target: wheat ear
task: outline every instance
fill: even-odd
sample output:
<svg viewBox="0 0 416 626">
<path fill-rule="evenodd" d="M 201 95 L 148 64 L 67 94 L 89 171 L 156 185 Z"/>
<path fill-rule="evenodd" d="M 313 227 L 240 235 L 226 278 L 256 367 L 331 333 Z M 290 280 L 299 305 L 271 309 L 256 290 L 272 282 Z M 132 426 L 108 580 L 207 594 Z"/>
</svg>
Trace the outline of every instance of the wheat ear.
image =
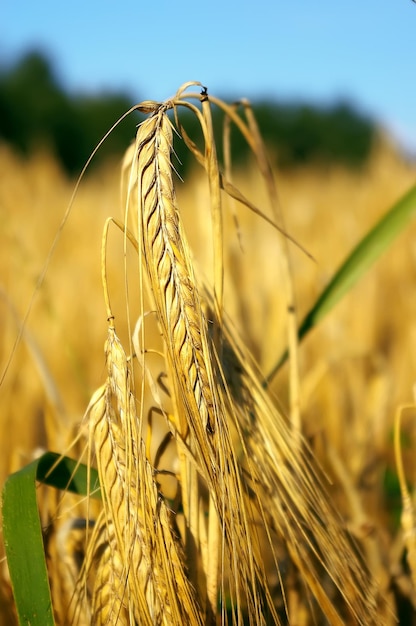
<svg viewBox="0 0 416 626">
<path fill-rule="evenodd" d="M 159 497 L 153 469 L 147 459 L 131 386 L 131 373 L 127 358 L 111 322 L 106 347 L 108 371 L 108 382 L 99 390 L 90 410 L 89 421 L 93 436 L 107 519 L 114 527 L 115 543 L 125 568 L 126 602 L 130 613 L 141 624 L 170 624 L 174 623 L 201 624 L 202 620 L 199 607 L 186 575 L 179 537 L 173 526 L 171 516 L 165 504 Z"/>
<path fill-rule="evenodd" d="M 171 338 L 168 347 L 173 365 L 181 374 L 180 384 L 185 387 L 186 395 L 194 400 L 196 407 L 194 414 L 198 414 L 203 428 L 211 431 L 215 430 L 214 402 L 208 367 L 211 357 L 204 331 L 207 325 L 202 312 L 193 276 L 193 268 L 183 241 L 182 230 L 176 205 L 170 157 L 173 144 L 172 126 L 166 112 L 167 106 L 159 105 L 155 112 L 140 125 L 136 138 L 139 204 L 138 217 L 145 261 L 161 322 L 165 330 L 165 336 Z"/>
<path fill-rule="evenodd" d="M 186 238 L 183 231 L 175 196 L 171 160 L 173 129 L 166 110 L 176 105 L 169 101 L 163 104 L 154 104 L 152 113 L 139 127 L 132 164 L 137 182 L 137 229 L 145 268 L 152 291 L 167 352 L 167 366 L 172 387 L 179 452 L 182 457 L 181 481 L 184 511 L 188 532 L 186 546 L 189 566 L 198 569 L 197 559 L 201 555 L 203 538 L 208 531 L 213 551 L 221 551 L 221 562 L 214 556 L 206 570 L 210 611 L 217 613 L 217 596 L 218 576 L 222 573 L 222 598 L 226 596 L 224 571 L 230 567 L 229 586 L 232 600 L 240 617 L 243 604 L 248 602 L 252 623 L 261 624 L 264 620 L 263 611 L 265 598 L 272 615 L 274 610 L 265 583 L 265 574 L 261 559 L 256 556 L 258 549 L 256 537 L 250 531 L 250 513 L 244 508 L 244 490 L 236 453 L 219 389 L 219 380 L 214 364 L 215 340 L 208 338 L 208 322 L 203 312 Z M 204 506 L 200 490 L 201 477 L 206 482 L 211 498 L 209 529 L 204 531 L 200 513 Z M 246 545 L 245 559 L 238 560 L 238 545 Z M 191 570 L 190 578 L 200 591 L 196 574 Z M 261 599 L 259 592 L 260 587 L 265 592 Z"/>
</svg>

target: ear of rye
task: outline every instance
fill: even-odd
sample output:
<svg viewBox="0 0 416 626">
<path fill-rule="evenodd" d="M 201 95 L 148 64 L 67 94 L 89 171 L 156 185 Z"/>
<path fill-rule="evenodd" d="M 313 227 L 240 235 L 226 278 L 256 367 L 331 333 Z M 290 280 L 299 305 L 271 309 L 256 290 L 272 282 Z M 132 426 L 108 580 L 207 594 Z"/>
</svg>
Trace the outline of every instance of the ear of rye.
<svg viewBox="0 0 416 626">
<path fill-rule="evenodd" d="M 169 516 L 163 500 L 157 501 L 157 493 L 139 429 L 126 426 L 137 418 L 127 399 L 131 376 L 125 358 L 119 372 L 115 366 L 109 368 L 108 394 L 114 399 L 106 405 L 114 443 L 119 440 L 118 428 L 125 429 L 123 448 L 131 448 L 128 462 L 121 460 L 121 451 L 113 450 L 110 455 L 116 459 L 117 474 L 133 493 L 147 494 L 150 504 L 135 496 L 127 495 L 128 508 L 139 509 L 136 526 L 129 526 L 123 559 L 134 555 L 130 537 L 137 536 L 142 549 L 137 573 L 142 590 L 131 588 L 135 603 L 144 612 L 146 624 L 150 618 L 177 623 L 211 619 L 217 612 L 219 599 L 224 612 L 226 598 L 238 623 L 247 617 L 250 624 L 281 623 L 264 565 L 267 553 L 273 557 L 287 613 L 284 585 L 279 559 L 282 549 L 299 579 L 332 624 L 341 626 L 347 618 L 368 624 L 377 623 L 376 604 L 368 579 L 325 492 L 323 482 L 311 459 L 311 453 L 299 435 L 294 435 L 262 386 L 262 379 L 244 346 L 239 342 L 230 323 L 224 323 L 214 289 L 198 284 L 176 201 L 171 162 L 173 132 L 167 109 L 181 105 L 178 101 L 152 106 L 149 116 L 139 127 L 132 155 L 127 212 L 137 223 L 140 264 L 146 275 L 163 338 L 173 413 L 169 418 L 176 441 L 180 465 L 179 477 L 185 527 L 183 537 L 184 555 L 175 539 L 173 543 L 182 577 L 180 587 L 171 584 L 175 574 L 166 559 L 166 526 L 161 520 Z M 109 511 L 120 544 L 125 543 L 126 519 L 119 511 L 127 496 L 115 497 L 108 491 L 113 501 Z M 330 592 L 322 581 L 323 575 L 333 581 Z M 336 593 L 344 599 L 343 609 L 339 609 Z M 152 547 L 147 544 L 147 532 L 153 533 Z M 175 601 L 175 592 L 190 600 Z M 118 357 L 109 357 L 109 362 L 118 363 Z M 225 333 L 222 345 L 217 340 Z M 147 612 L 153 601 L 153 613 Z M 210 177 L 212 168 L 205 166 Z"/>
<path fill-rule="evenodd" d="M 196 465 L 182 464 L 182 487 L 188 483 L 198 490 L 198 479 L 191 476 L 196 467 L 207 486 L 214 505 L 210 514 L 218 516 L 222 544 L 214 547 L 222 553 L 221 570 L 231 569 L 229 579 L 230 591 L 222 590 L 223 597 L 229 593 L 239 612 L 244 604 L 249 603 L 252 623 L 263 624 L 264 603 L 257 589 L 266 589 L 265 574 L 261 559 L 253 557 L 257 550 L 255 537 L 250 530 L 250 517 L 244 507 L 244 491 L 237 459 L 214 367 L 214 348 L 208 336 L 208 323 L 203 312 L 188 248 L 176 203 L 170 158 L 172 147 L 172 126 L 162 105 L 159 111 L 142 123 L 137 133 L 138 231 L 142 246 L 142 252 L 165 343 L 171 383 L 176 406 L 176 427 L 180 436 L 186 438 L 189 451 Z M 189 511 L 187 550 L 193 542 L 200 546 L 200 528 L 191 522 L 192 517 L 200 519 L 200 499 L 194 492 Z M 238 559 L 239 548 L 245 546 L 244 559 Z M 274 611 L 270 596 L 267 600 L 270 611 Z M 227 556 L 225 564 L 224 546 Z M 216 611 L 216 604 L 210 608 Z"/>
</svg>

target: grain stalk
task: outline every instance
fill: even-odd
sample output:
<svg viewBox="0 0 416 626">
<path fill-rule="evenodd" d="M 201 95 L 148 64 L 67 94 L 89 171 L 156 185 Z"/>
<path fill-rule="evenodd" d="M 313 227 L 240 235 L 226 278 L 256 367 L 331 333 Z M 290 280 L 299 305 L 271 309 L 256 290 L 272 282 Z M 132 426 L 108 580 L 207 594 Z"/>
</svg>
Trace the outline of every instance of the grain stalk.
<svg viewBox="0 0 416 626">
<path fill-rule="evenodd" d="M 103 238 L 103 283 L 109 331 L 106 344 L 107 380 L 93 396 L 87 414 L 105 509 L 86 560 L 96 568 L 91 605 L 93 623 L 102 624 L 110 615 L 120 623 L 167 624 L 245 623 L 253 624 L 283 623 L 295 605 L 285 597 L 285 561 L 306 588 L 307 603 L 316 604 L 332 625 L 341 626 L 345 619 L 367 624 L 377 623 L 376 603 L 369 580 L 326 494 L 324 483 L 301 436 L 298 418 L 291 430 L 263 385 L 263 378 L 223 310 L 222 193 L 245 205 L 282 232 L 281 228 L 238 190 L 218 168 L 210 107 L 215 100 L 242 132 L 258 159 L 273 206 L 277 199 L 254 120 L 247 112 L 248 124 L 239 117 L 235 109 L 209 97 L 204 87 L 201 95 L 185 93 L 192 83 L 184 85 L 173 98 L 163 103 L 146 101 L 135 107 L 147 116 L 139 126 L 134 145 L 128 150 L 123 167 L 123 187 L 126 199 L 123 223 L 115 221 L 124 234 L 124 255 L 130 242 L 138 253 L 138 285 L 141 313 L 129 357 L 117 335 L 106 278 L 107 220 Z M 214 285 L 207 285 L 197 276 L 176 199 L 171 160 L 175 127 L 168 114 L 173 109 L 177 130 L 199 163 L 204 167 L 209 181 L 214 239 Z M 179 463 L 177 499 L 169 503 L 158 486 L 156 468 L 151 462 L 152 419 L 145 420 L 145 393 L 149 388 L 176 446 Z M 146 286 L 160 327 L 171 411 L 165 410 L 155 382 L 151 380 L 146 344 L 144 291 Z M 201 152 L 180 124 L 180 106 L 194 112 L 201 126 L 205 147 Z M 271 557 L 280 588 L 280 602 L 271 590 L 265 556 Z M 106 568 L 104 555 L 108 555 L 114 566 Z M 114 606 L 105 607 L 108 596 L 114 597 Z M 331 579 L 331 591 L 322 581 L 322 577 Z M 338 609 L 335 595 L 342 597 L 342 609 Z"/>
<path fill-rule="evenodd" d="M 255 591 L 258 578 L 265 577 L 252 558 L 238 564 L 235 558 L 237 545 L 243 541 L 250 544 L 250 534 L 246 512 L 237 505 L 243 498 L 243 489 L 221 398 L 218 394 L 213 362 L 213 348 L 207 336 L 208 323 L 203 313 L 189 252 L 176 204 L 170 159 L 173 137 L 172 125 L 166 111 L 173 104 L 154 105 L 154 111 L 139 127 L 136 142 L 137 193 L 138 205 L 137 215 L 139 239 L 142 246 L 143 262 L 146 268 L 167 351 L 167 358 L 176 412 L 176 435 L 185 441 L 192 460 L 187 457 L 182 459 L 182 484 L 187 487 L 183 503 L 186 514 L 188 559 L 194 584 L 198 585 L 197 574 L 193 569 L 197 563 L 195 551 L 200 546 L 201 502 L 199 483 L 202 478 L 207 485 L 219 516 L 223 536 L 227 538 L 236 597 L 240 599 L 241 594 L 250 596 L 256 619 L 261 620 L 261 608 Z M 216 611 L 216 557 L 209 569 L 209 612 Z M 210 537 L 215 543 L 215 525 L 212 519 L 213 510 L 211 506 Z M 217 312 L 221 309 L 217 296 L 216 301 Z"/>
<path fill-rule="evenodd" d="M 216 287 L 204 290 L 197 280 L 176 201 L 171 160 L 173 148 L 173 126 L 167 114 L 173 108 L 180 133 L 197 159 L 205 168 L 213 195 L 214 234 L 221 205 L 218 195 L 220 188 L 259 213 L 258 209 L 243 197 L 219 171 L 212 147 L 213 138 L 208 111 L 209 98 L 204 88 L 201 95 L 202 111 L 182 98 L 187 85 L 174 98 L 163 103 L 144 102 L 140 109 L 150 116 L 139 125 L 134 151 L 130 153 L 131 164 L 127 214 L 133 219 L 133 231 L 138 232 L 140 267 L 145 269 L 165 345 L 168 376 L 174 407 L 173 424 L 181 462 L 180 478 L 186 527 L 185 544 L 192 582 L 203 596 L 198 570 L 207 566 L 203 556 L 206 531 L 201 525 L 200 508 L 208 510 L 213 543 L 217 543 L 213 512 L 202 495 L 201 486 L 206 485 L 219 524 L 221 539 L 218 583 L 222 600 L 228 594 L 238 623 L 242 620 L 244 605 L 251 624 L 263 622 L 268 611 L 276 623 L 280 621 L 270 594 L 256 527 L 259 515 L 278 569 L 277 551 L 270 538 L 276 532 L 305 583 L 332 624 L 343 624 L 342 619 L 319 579 L 321 570 L 326 571 L 345 600 L 348 612 L 367 623 L 375 621 L 375 602 L 370 593 L 368 598 L 363 597 L 361 585 L 366 579 L 347 539 L 341 532 L 341 522 L 331 507 L 318 473 L 309 460 L 310 454 L 300 436 L 298 420 L 293 436 L 263 389 L 260 375 L 250 368 L 248 354 L 237 358 L 237 343 L 227 326 L 228 342 L 240 376 L 237 389 L 233 385 L 222 356 L 225 345 L 221 339 L 225 328 L 222 317 L 220 272 L 215 269 Z M 182 105 L 196 113 L 207 144 L 204 155 L 195 145 L 179 122 L 178 108 Z M 237 124 L 250 139 L 255 151 L 259 152 L 257 135 L 240 120 Z M 212 567 L 209 579 L 209 607 L 214 613 L 216 590 Z M 235 120 L 235 111 L 224 106 L 225 111 Z M 225 571 L 229 571 L 228 584 L 224 583 Z M 137 185 L 135 194 L 130 193 L 132 184 Z M 327 527 L 322 530 L 323 518 Z"/>
</svg>

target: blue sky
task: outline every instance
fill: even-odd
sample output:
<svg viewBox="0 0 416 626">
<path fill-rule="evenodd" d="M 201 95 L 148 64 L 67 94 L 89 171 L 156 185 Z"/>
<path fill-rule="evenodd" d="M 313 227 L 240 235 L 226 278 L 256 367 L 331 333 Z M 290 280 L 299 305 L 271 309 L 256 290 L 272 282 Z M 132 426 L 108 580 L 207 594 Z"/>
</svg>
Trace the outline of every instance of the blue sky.
<svg viewBox="0 0 416 626">
<path fill-rule="evenodd" d="M 0 62 L 11 62 L 29 48 L 41 48 L 52 60 L 63 85 L 73 91 L 123 90 L 136 99 L 167 99 L 187 80 L 201 80 L 213 94 L 235 98 L 245 96 L 253 100 L 264 97 L 288 100 L 301 98 L 314 103 L 330 103 L 340 98 L 348 99 L 388 128 L 402 143 L 416 153 L 416 2 L 409 0 L 358 0 L 354 2 L 323 0 L 309 1 L 303 0 L 199 1 L 145 1 L 73 0 L 69 2 L 2 0 L 0 27 Z"/>
</svg>

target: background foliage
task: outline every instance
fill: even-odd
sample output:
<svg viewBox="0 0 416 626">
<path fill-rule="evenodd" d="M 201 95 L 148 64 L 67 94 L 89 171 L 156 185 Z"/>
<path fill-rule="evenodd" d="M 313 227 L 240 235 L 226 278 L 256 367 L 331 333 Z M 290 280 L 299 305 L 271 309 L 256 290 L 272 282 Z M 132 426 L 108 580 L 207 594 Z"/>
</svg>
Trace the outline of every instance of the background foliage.
<svg viewBox="0 0 416 626">
<path fill-rule="evenodd" d="M 0 71 L 0 137 L 26 154 L 40 145 L 51 149 L 69 175 L 77 173 L 82 167 L 96 144 L 117 119 L 135 103 L 127 93 L 103 93 L 96 95 L 69 94 L 59 83 L 51 63 L 43 54 L 35 51 L 28 53 L 10 67 L 3 67 Z M 374 123 L 346 102 L 339 102 L 325 108 L 305 103 L 277 103 L 270 100 L 254 103 L 254 110 L 261 130 L 279 166 L 290 167 L 311 162 L 344 164 L 355 167 L 362 165 L 368 157 L 375 137 Z M 121 154 L 134 135 L 137 118 L 133 117 L 122 123 L 101 149 L 97 159 L 103 161 L 109 156 Z M 239 134 L 235 133 L 233 139 L 234 159 L 244 161 L 248 154 L 246 146 Z M 189 162 L 189 154 L 178 141 L 178 157 L 185 170 Z M 196 119 L 188 114 L 186 121 L 190 133 L 196 131 Z M 221 129 L 220 112 L 216 112 L 214 122 L 216 128 Z"/>
</svg>

